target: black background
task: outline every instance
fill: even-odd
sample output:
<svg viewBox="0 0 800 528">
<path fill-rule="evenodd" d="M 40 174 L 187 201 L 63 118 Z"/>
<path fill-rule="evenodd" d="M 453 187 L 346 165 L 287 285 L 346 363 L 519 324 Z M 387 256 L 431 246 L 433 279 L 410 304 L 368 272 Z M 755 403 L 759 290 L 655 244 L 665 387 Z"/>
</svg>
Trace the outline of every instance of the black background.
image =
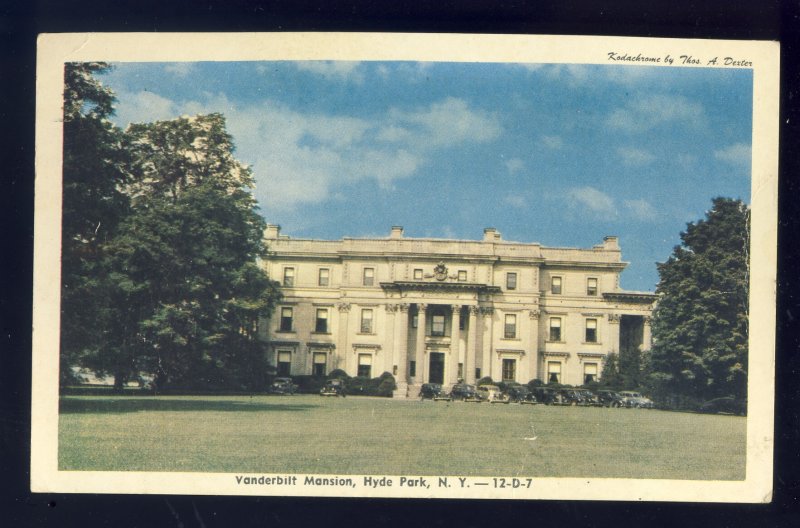
<svg viewBox="0 0 800 528">
<path fill-rule="evenodd" d="M 165 526 L 188 527 L 237 526 L 403 526 L 407 527 L 582 526 L 800 526 L 800 474 L 799 395 L 800 357 L 796 318 L 800 318 L 800 298 L 797 242 L 798 218 L 798 92 L 800 85 L 798 63 L 800 1 L 655 1 L 651 0 L 531 2 L 513 1 L 359 1 L 342 2 L 217 0 L 211 1 L 126 0 L 86 1 L 62 0 L 0 1 L 0 118 L 3 134 L 0 162 L 3 278 L 0 348 L 0 487 L 0 526 Z M 781 40 L 782 60 L 779 237 L 775 491 L 771 505 L 747 505 L 603 502 L 312 499 L 38 494 L 29 493 L 30 378 L 35 77 L 35 42 L 37 33 L 90 31 L 374 31 L 463 33 L 575 34 L 693 38 Z"/>
</svg>

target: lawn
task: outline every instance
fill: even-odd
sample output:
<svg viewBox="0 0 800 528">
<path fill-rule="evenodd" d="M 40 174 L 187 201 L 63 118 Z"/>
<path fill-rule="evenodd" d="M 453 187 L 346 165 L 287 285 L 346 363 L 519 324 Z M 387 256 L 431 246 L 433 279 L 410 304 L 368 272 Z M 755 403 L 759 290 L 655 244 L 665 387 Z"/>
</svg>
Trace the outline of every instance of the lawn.
<svg viewBox="0 0 800 528">
<path fill-rule="evenodd" d="M 648 410 L 410 401 L 374 398 L 323 398 L 311 395 L 290 396 L 121 396 L 66 396 L 61 399 L 59 425 L 59 469 L 64 470 L 238 472 L 281 473 L 565 477 L 612 477 L 682 479 L 739 480 L 745 477 L 746 418 Z"/>
</svg>

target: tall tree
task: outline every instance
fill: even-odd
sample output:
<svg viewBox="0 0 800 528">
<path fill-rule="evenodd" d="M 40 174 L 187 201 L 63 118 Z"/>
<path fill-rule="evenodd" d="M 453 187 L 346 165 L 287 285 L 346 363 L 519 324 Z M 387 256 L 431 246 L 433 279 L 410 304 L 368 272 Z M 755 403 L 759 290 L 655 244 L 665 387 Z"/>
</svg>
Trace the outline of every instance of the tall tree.
<svg viewBox="0 0 800 528">
<path fill-rule="evenodd" d="M 114 260 L 115 297 L 128 300 L 119 307 L 126 313 L 115 321 L 137 321 L 136 325 L 127 327 L 127 339 L 119 339 L 113 348 L 118 380 L 139 369 L 155 373 L 158 386 L 190 386 L 194 383 L 251 386 L 258 381 L 252 377 L 265 360 L 256 333 L 259 318 L 270 315 L 278 290 L 256 263 L 264 253 L 263 232 L 265 225 L 250 191 L 253 181 L 250 170 L 233 158 L 233 145 L 221 115 L 213 114 L 132 126 L 126 131 L 131 159 L 131 182 L 127 189 L 132 201 L 132 213 L 126 218 L 109 250 Z"/>
<path fill-rule="evenodd" d="M 61 302 L 61 380 L 68 381 L 71 377 L 71 366 L 79 362 L 81 357 L 97 350 L 102 340 L 97 331 L 97 322 L 105 308 L 106 300 L 101 284 L 104 279 L 102 269 L 103 245 L 112 238 L 121 219 L 128 209 L 128 198 L 121 190 L 126 181 L 124 166 L 126 162 L 125 151 L 122 147 L 122 132 L 109 121 L 113 112 L 114 94 L 95 77 L 107 71 L 110 65 L 96 63 L 69 63 L 65 65 L 65 76 L 63 138 L 62 275 Z"/>
<path fill-rule="evenodd" d="M 650 377 L 654 392 L 663 398 L 673 395 L 704 399 L 727 395 L 745 398 L 747 377 L 750 211 L 739 199 L 715 198 L 711 209 L 702 220 L 689 224 L 681 236 L 682 244 L 676 247 L 668 261 L 658 264 L 660 279 L 657 291 L 661 297 L 654 312 L 653 327 L 654 342 L 650 358 Z"/>
</svg>

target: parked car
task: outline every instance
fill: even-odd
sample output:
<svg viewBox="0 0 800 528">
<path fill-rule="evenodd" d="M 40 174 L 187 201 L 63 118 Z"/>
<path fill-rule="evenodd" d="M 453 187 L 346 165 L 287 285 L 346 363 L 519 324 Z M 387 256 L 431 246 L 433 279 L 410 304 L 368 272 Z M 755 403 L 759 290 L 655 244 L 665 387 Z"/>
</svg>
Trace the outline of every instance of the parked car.
<svg viewBox="0 0 800 528">
<path fill-rule="evenodd" d="M 632 391 L 622 391 L 618 394 L 623 398 L 623 405 L 630 408 L 654 408 L 654 402 L 640 393 Z"/>
<path fill-rule="evenodd" d="M 320 391 L 320 396 L 333 396 L 337 397 L 340 396 L 345 397 L 346 393 L 344 381 L 340 379 L 329 379 L 325 384 Z"/>
<path fill-rule="evenodd" d="M 291 378 L 285 377 L 280 377 L 274 379 L 269 391 L 272 394 L 291 395 L 295 393 L 298 389 L 298 385 L 294 384 Z"/>
<path fill-rule="evenodd" d="M 746 416 L 747 412 L 747 401 L 734 398 L 735 397 L 722 397 L 707 401 L 699 407 L 698 412 L 702 413 L 719 414 L 731 414 L 741 416 Z"/>
<path fill-rule="evenodd" d="M 504 394 L 498 386 L 494 385 L 481 385 L 477 387 L 477 394 L 480 399 L 484 401 L 488 401 L 490 403 L 509 403 L 509 399 L 508 395 Z"/>
<path fill-rule="evenodd" d="M 563 404 L 576 406 L 578 405 L 585 406 L 591 404 L 587 400 L 582 390 L 578 389 L 562 389 L 559 391 L 564 401 Z"/>
<path fill-rule="evenodd" d="M 591 391 L 587 389 L 580 389 L 579 392 L 583 399 L 583 405 L 588 406 L 592 406 L 596 407 L 603 406 L 599 398 L 596 394 Z"/>
<path fill-rule="evenodd" d="M 534 389 L 533 393 L 537 401 L 546 405 L 562 405 L 562 398 L 560 394 L 557 390 L 549 388 L 542 387 L 538 387 Z"/>
<path fill-rule="evenodd" d="M 474 385 L 464 384 L 455 384 L 451 389 L 450 393 L 450 397 L 454 400 L 468 401 L 479 402 L 481 401 L 477 396 L 476 390 Z"/>
<path fill-rule="evenodd" d="M 617 392 L 609 390 L 597 390 L 597 396 L 602 406 L 609 407 L 619 408 L 625 406 L 623 399 Z"/>
<path fill-rule="evenodd" d="M 511 385 L 507 387 L 506 392 L 510 402 L 524 404 L 534 404 L 538 403 L 534 394 L 524 385 Z"/>
<path fill-rule="evenodd" d="M 427 399 L 431 399 L 435 401 L 443 400 L 450 401 L 452 397 L 446 393 L 440 384 L 427 383 L 422 385 L 419 396 L 421 400 Z"/>
</svg>

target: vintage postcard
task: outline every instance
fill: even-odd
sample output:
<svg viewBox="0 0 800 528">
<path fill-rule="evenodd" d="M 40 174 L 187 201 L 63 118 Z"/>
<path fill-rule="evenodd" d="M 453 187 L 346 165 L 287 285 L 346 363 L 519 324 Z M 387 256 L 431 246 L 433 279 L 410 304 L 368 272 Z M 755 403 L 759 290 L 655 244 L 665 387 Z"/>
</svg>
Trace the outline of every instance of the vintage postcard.
<svg viewBox="0 0 800 528">
<path fill-rule="evenodd" d="M 779 71 L 779 44 L 770 42 L 510 35 L 248 33 L 242 34 L 41 34 L 38 45 L 31 489 L 38 492 L 369 497 L 768 502 L 772 494 Z"/>
</svg>

